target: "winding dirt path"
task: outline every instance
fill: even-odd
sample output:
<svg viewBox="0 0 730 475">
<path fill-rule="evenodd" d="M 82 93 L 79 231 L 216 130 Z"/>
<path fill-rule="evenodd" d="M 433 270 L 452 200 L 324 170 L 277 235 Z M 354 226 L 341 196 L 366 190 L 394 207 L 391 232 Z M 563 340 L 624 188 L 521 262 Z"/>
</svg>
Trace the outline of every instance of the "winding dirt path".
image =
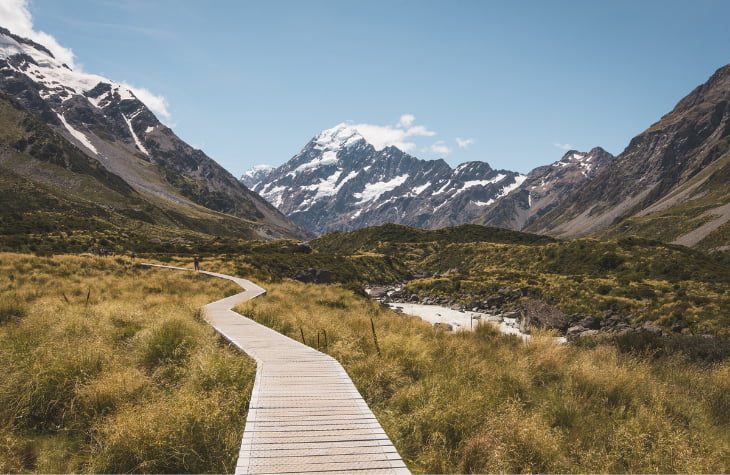
<svg viewBox="0 0 730 475">
<path fill-rule="evenodd" d="M 241 447 L 235 474 L 334 473 L 403 474 L 410 473 L 392 443 L 342 367 L 335 359 L 255 322 L 231 310 L 235 305 L 267 293 L 264 289 L 247 280 L 217 273 L 201 271 L 200 273 L 233 281 L 245 290 L 240 293 L 203 306 L 207 321 L 223 336 L 257 361 L 257 370 Z M 142 266 L 191 271 L 191 269 L 148 264 Z"/>
</svg>

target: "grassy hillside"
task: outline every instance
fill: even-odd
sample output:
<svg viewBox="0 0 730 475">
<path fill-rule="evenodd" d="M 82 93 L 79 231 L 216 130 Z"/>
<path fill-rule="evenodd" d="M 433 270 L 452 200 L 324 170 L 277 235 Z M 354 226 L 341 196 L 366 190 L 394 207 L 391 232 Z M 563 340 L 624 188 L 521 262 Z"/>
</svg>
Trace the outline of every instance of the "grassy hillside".
<svg viewBox="0 0 730 475">
<path fill-rule="evenodd" d="M 242 304 L 237 310 L 295 339 L 316 347 L 341 361 L 412 471 L 419 473 L 727 473 L 730 426 L 730 363 L 709 365 L 693 362 L 680 355 L 648 357 L 642 354 L 624 353 L 614 346 L 579 347 L 553 344 L 550 338 L 537 337 L 527 344 L 516 338 L 502 336 L 485 324 L 473 332 L 447 334 L 416 318 L 399 315 L 339 287 L 286 282 L 267 285 L 267 296 Z"/>
<path fill-rule="evenodd" d="M 203 269 L 264 278 L 268 296 L 243 304 L 238 311 L 295 338 L 334 356 L 342 362 L 412 470 L 420 473 L 547 472 L 633 472 L 726 473 L 730 406 L 730 364 L 728 360 L 711 362 L 689 351 L 659 352 L 652 346 L 604 344 L 595 340 L 583 345 L 554 345 L 538 333 L 529 344 L 482 326 L 474 332 L 447 334 L 416 318 L 396 314 L 342 286 L 303 284 L 282 278 L 296 266 L 327 264 L 346 282 L 361 282 L 372 272 L 391 279 L 399 260 L 370 253 L 377 265 L 357 265 L 367 255 L 337 256 L 312 252 L 292 241 L 238 243 L 236 249 L 247 254 L 204 255 Z M 0 364 L 4 369 L 0 384 L 0 472 L 230 472 L 236 457 L 254 374 L 254 364 L 226 344 L 200 319 L 197 307 L 238 290 L 231 283 L 191 273 L 135 269 L 128 257 L 43 257 L 1 253 L 0 270 L 7 278 L 0 285 Z M 560 282 L 579 290 L 581 282 L 610 281 L 613 275 L 646 267 L 657 254 L 686 265 L 693 285 L 710 285 L 723 268 L 687 265 L 704 255 L 642 241 L 612 243 L 578 242 L 545 244 L 545 259 L 534 262 L 535 269 L 570 269 L 576 275 L 545 274 L 546 283 Z M 460 263 L 486 275 L 513 265 L 532 261 L 541 247 L 478 243 L 431 245 L 438 251 L 418 263 L 434 270 Z M 163 261 L 192 267 L 189 256 L 158 255 Z M 586 263 L 585 246 L 597 257 Z M 621 258 L 632 264 L 621 272 Z M 719 290 L 725 281 L 714 282 Z"/>
<path fill-rule="evenodd" d="M 375 226 L 348 232 L 338 231 L 326 234 L 312 241 L 311 244 L 314 249 L 324 252 L 349 254 L 368 251 L 387 252 L 388 248 L 383 246 L 408 243 L 436 243 L 440 244 L 455 243 L 489 242 L 494 243 L 535 245 L 556 242 L 554 238 L 494 227 L 490 227 L 468 224 L 452 227 L 446 227 L 435 230 L 425 230 L 397 224 L 386 224 L 379 226 Z"/>
<path fill-rule="evenodd" d="M 500 234 L 501 230 L 469 226 L 476 238 L 456 227 L 427 233 L 392 225 L 347 233 L 331 233 L 311 242 L 313 249 L 341 255 L 382 255 L 398 261 L 413 275 L 422 276 L 407 282 L 407 290 L 422 296 L 439 296 L 464 304 L 483 301 L 503 288 L 509 288 L 519 296 L 512 304 L 528 298 L 543 299 L 568 314 L 586 314 L 601 318 L 607 315 L 617 315 L 639 325 L 649 322 L 668 328 L 679 323 L 692 333 L 707 332 L 730 337 L 730 317 L 725 310 L 730 307 L 730 263 L 720 254 L 709 255 L 700 251 L 639 238 L 600 241 L 589 239 L 557 241 L 523 233 Z M 444 236 L 463 236 L 461 241 L 452 242 Z"/>
<path fill-rule="evenodd" d="M 48 258 L 2 253 L 0 263 L 0 359 L 0 472 L 69 473 L 73 472 L 114 473 L 132 472 L 167 473 L 233 472 L 255 371 L 253 362 L 225 344 L 200 317 L 198 307 L 239 290 L 229 282 L 190 273 L 132 268 L 128 259 L 60 256 Z"/>
<path fill-rule="evenodd" d="M 78 148 L 53 131 L 50 127 L 24 110 L 17 102 L 0 91 L 0 192 L 4 205 L 0 208 L 0 249 L 20 251 L 78 252 L 75 246 L 65 246 L 52 238 L 51 233 L 80 233 L 87 236 L 86 241 L 105 239 L 108 234 L 120 242 L 131 242 L 142 248 L 155 240 L 169 243 L 178 240 L 193 243 L 204 242 L 217 236 L 253 239 L 258 237 L 257 229 L 262 226 L 258 215 L 250 220 L 215 211 L 186 200 L 183 196 L 200 203 L 215 205 L 223 198 L 212 192 L 201 191 L 197 182 L 138 158 L 138 168 L 144 171 L 147 180 L 155 181 L 156 193 L 146 194 L 137 191 L 121 178 L 107 170 L 98 160 L 88 157 Z M 267 226 L 273 232 L 284 236 L 293 234 L 275 226 Z"/>
</svg>

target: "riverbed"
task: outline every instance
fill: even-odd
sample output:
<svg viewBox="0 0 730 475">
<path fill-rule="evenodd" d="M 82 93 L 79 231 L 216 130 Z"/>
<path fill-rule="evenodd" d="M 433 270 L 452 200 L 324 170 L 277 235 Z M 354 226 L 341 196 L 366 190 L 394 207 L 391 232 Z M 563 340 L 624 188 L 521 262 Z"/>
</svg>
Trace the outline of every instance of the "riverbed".
<svg viewBox="0 0 730 475">
<path fill-rule="evenodd" d="M 496 326 L 502 334 L 519 336 L 524 340 L 529 340 L 531 336 L 520 331 L 518 322 L 516 318 L 505 318 L 501 316 L 478 312 L 457 310 L 442 306 L 407 303 L 386 303 L 391 309 L 418 317 L 433 324 L 450 325 L 453 331 L 470 331 L 482 324 L 490 324 Z M 555 343 L 565 343 L 566 339 L 562 337 L 555 337 Z"/>
</svg>

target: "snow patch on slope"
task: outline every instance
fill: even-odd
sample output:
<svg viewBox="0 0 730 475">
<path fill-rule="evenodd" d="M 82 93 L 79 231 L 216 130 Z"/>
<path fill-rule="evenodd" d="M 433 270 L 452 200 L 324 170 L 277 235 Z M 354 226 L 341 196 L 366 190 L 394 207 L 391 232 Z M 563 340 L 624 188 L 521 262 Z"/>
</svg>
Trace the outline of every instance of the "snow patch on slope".
<svg viewBox="0 0 730 475">
<path fill-rule="evenodd" d="M 364 190 L 360 193 L 356 193 L 352 196 L 359 200 L 358 204 L 362 204 L 377 199 L 383 194 L 395 189 L 406 181 L 409 175 L 405 173 L 404 175 L 398 176 L 388 181 L 383 182 L 371 183 L 366 184 Z"/>
<path fill-rule="evenodd" d="M 134 131 L 131 121 L 131 119 L 126 117 L 124 114 L 121 114 L 123 118 L 127 124 L 131 134 L 137 146 L 144 154 L 149 156 L 149 153 L 142 143 L 141 141 Z"/>
<path fill-rule="evenodd" d="M 289 174 L 295 174 L 309 169 L 332 165 L 337 165 L 337 152 L 329 150 L 323 153 L 320 157 L 318 157 L 310 162 L 305 163 L 299 166 L 292 172 Z"/>
<path fill-rule="evenodd" d="M 88 149 L 98 156 L 98 152 L 96 148 L 90 141 L 86 135 L 71 126 L 65 119 L 62 114 L 57 114 L 58 118 L 69 132 L 75 138 Z"/>
<path fill-rule="evenodd" d="M 476 186 L 485 186 L 491 184 L 497 183 L 507 177 L 503 174 L 498 174 L 497 176 L 491 179 L 487 180 L 473 180 L 464 182 L 463 190 Z"/>
<path fill-rule="evenodd" d="M 522 175 L 522 174 L 515 177 L 515 181 L 513 184 L 505 186 L 497 197 L 497 198 L 501 198 L 505 196 L 515 189 L 519 188 L 522 184 L 527 178 L 527 175 Z"/>
</svg>

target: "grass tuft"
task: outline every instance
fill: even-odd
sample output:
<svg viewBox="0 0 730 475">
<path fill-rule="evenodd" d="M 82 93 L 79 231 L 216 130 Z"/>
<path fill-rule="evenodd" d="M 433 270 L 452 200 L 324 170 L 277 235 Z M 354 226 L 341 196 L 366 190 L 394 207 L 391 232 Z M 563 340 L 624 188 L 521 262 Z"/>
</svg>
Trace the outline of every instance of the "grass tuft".
<svg viewBox="0 0 730 475">
<path fill-rule="evenodd" d="M 18 254 L 4 254 L 0 262 L 0 273 L 15 277 L 0 284 L 0 306 L 4 316 L 13 315 L 0 326 L 0 435 L 0 472 L 76 473 L 81 472 L 233 472 L 256 368 L 253 362 L 223 342 L 201 318 L 196 308 L 237 290 L 237 285 L 191 273 L 124 267 L 124 261 L 87 257 L 59 256 L 43 258 Z"/>
</svg>

